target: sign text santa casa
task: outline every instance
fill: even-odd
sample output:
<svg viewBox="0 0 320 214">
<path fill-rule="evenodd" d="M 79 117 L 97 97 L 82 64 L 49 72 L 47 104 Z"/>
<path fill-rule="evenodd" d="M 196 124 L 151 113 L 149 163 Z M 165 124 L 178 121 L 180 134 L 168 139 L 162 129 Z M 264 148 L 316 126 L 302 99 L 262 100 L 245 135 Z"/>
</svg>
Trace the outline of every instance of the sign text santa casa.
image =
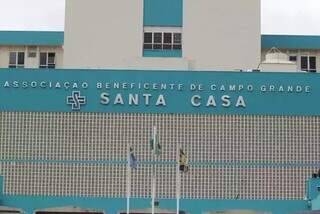
<svg viewBox="0 0 320 214">
<path fill-rule="evenodd" d="M 38 71 L 10 71 L 0 72 L 0 83 L 1 99 L 0 110 L 45 111 L 71 111 L 98 112 L 120 112 L 161 113 L 201 113 L 224 114 L 284 114 L 289 112 L 290 115 L 299 114 L 311 115 L 320 114 L 320 110 L 309 106 L 320 106 L 315 95 L 320 92 L 319 87 L 316 81 L 320 79 L 318 75 L 296 74 L 271 74 L 212 72 L 181 72 L 115 71 L 97 71 L 93 70 L 81 71 L 58 70 L 54 72 Z M 306 103 L 306 112 L 301 113 L 297 107 Z M 21 99 L 29 104 L 23 105 L 15 105 Z"/>
</svg>

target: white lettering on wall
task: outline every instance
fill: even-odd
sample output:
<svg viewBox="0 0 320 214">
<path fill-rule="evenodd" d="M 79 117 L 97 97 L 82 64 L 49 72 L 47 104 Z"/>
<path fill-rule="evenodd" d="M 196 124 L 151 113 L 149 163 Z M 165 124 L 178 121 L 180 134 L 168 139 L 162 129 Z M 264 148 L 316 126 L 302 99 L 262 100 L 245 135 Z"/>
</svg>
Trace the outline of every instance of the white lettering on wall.
<svg viewBox="0 0 320 214">
<path fill-rule="evenodd" d="M 162 106 L 166 106 L 166 102 L 164 96 L 163 95 L 159 95 L 158 100 L 157 98 L 156 106 L 160 106 L 161 105 Z"/>
<path fill-rule="evenodd" d="M 245 108 L 246 106 L 246 104 L 244 98 L 241 96 L 239 96 L 237 100 L 236 107 L 241 107 Z"/>
<path fill-rule="evenodd" d="M 195 95 L 193 96 L 192 96 L 191 100 L 191 104 L 195 107 L 199 107 L 201 104 L 201 97 L 199 95 Z"/>
<path fill-rule="evenodd" d="M 226 95 L 225 95 L 221 97 L 222 103 L 223 101 L 222 106 L 225 107 L 230 107 L 231 103 L 230 100 L 230 96 Z"/>
</svg>

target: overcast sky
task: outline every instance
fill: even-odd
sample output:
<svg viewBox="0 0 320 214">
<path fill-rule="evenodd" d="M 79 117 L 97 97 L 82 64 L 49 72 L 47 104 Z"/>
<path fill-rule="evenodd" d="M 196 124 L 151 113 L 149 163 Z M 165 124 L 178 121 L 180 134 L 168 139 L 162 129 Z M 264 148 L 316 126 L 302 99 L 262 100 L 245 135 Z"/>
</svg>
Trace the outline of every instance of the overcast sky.
<svg viewBox="0 0 320 214">
<path fill-rule="evenodd" d="M 267 34 L 299 34 L 320 35 L 320 0 L 262 0 L 262 33 Z M 64 10 L 65 0 L 0 0 L 0 4 L 1 8 L 0 13 L 0 30 L 39 30 L 62 31 L 64 28 Z M 234 0 L 237 1 L 247 1 L 245 0 Z"/>
</svg>

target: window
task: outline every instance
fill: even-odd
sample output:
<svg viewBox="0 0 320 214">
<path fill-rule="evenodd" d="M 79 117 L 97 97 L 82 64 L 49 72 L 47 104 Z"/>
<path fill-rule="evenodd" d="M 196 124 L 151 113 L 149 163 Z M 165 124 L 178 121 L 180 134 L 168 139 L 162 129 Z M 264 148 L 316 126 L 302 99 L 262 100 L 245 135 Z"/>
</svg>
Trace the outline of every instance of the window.
<svg viewBox="0 0 320 214">
<path fill-rule="evenodd" d="M 182 43 L 181 33 L 174 33 L 174 36 L 173 49 L 181 49 L 182 47 L 181 43 Z"/>
<path fill-rule="evenodd" d="M 312 72 L 316 72 L 316 57 L 314 56 L 301 56 L 301 70 L 303 71 Z"/>
<path fill-rule="evenodd" d="M 144 33 L 144 49 L 152 49 L 152 33 Z"/>
<path fill-rule="evenodd" d="M 182 37 L 181 33 L 177 32 L 145 32 L 144 35 L 144 46 L 143 46 L 145 50 L 181 50 L 182 48 Z"/>
<path fill-rule="evenodd" d="M 9 59 L 9 68 L 24 68 L 25 60 L 25 53 L 23 52 L 10 52 Z"/>
<path fill-rule="evenodd" d="M 40 63 L 39 68 L 50 68 L 54 69 L 55 67 L 55 53 L 51 52 L 41 52 L 40 55 Z"/>
<path fill-rule="evenodd" d="M 162 33 L 154 33 L 153 36 L 153 40 L 154 38 L 153 43 L 154 43 L 153 45 L 153 49 L 162 49 Z"/>
<path fill-rule="evenodd" d="M 172 49 L 172 33 L 166 33 L 162 34 L 164 35 L 164 40 L 163 49 L 170 49 L 168 50 Z"/>
<path fill-rule="evenodd" d="M 289 61 L 292 62 L 296 62 L 297 60 L 297 56 L 289 56 Z"/>
</svg>

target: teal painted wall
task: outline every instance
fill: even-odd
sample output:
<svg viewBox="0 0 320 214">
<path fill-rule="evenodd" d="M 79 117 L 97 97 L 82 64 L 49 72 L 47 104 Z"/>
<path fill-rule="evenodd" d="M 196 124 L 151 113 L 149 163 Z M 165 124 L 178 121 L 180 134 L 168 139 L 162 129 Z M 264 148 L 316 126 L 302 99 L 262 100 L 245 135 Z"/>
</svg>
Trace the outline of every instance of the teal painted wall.
<svg viewBox="0 0 320 214">
<path fill-rule="evenodd" d="M 0 45 L 30 45 L 51 46 L 62 46 L 64 43 L 64 32 L 56 32 L 50 31 L 52 32 L 40 31 L 0 31 Z"/>
<path fill-rule="evenodd" d="M 262 48 L 268 49 L 273 47 L 287 49 L 320 49 L 320 36 L 316 36 L 296 35 L 262 35 L 261 38 L 261 44 Z"/>
<path fill-rule="evenodd" d="M 144 0 L 144 26 L 170 26 L 181 27 L 183 24 L 183 0 Z"/>
<path fill-rule="evenodd" d="M 235 209 L 247 209 L 259 211 L 271 212 L 275 214 L 285 214 L 300 211 L 309 210 L 306 201 L 300 200 L 210 200 L 182 199 L 180 205 L 182 210 L 184 210 L 191 214 L 201 214 L 208 211 L 215 211 Z M 62 197 L 45 197 L 41 196 L 37 197 L 15 196 L 6 196 L 3 201 L 6 206 L 21 208 L 25 211 L 30 214 L 37 209 L 42 209 L 50 207 L 77 206 L 83 208 L 87 208 L 104 210 L 109 214 L 115 214 L 121 210 L 126 210 L 126 198 L 94 198 Z M 150 208 L 151 199 L 136 199 L 131 199 L 131 209 L 137 209 Z M 160 200 L 160 208 L 164 208 L 174 210 L 176 209 L 176 201 L 173 199 L 168 199 L 164 200 Z"/>
<path fill-rule="evenodd" d="M 182 56 L 182 50 L 144 50 L 143 53 L 143 57 L 166 57 L 181 58 Z"/>
<path fill-rule="evenodd" d="M 86 104 L 81 106 L 80 112 L 115 112 L 138 113 L 184 113 L 188 114 L 257 115 L 320 115 L 320 74 L 282 73 L 259 73 L 176 71 L 151 71 L 105 70 L 57 70 L 51 71 L 47 70 L 15 69 L 0 69 L 0 111 L 28 111 L 51 112 L 71 112 L 72 108 L 67 103 L 67 97 L 71 96 L 74 91 L 80 91 L 82 96 L 86 97 Z M 112 85 L 116 83 L 125 84 L 125 88 L 121 89 L 105 88 L 97 90 L 96 83 L 102 83 L 105 87 L 107 82 Z M 279 91 L 281 86 L 285 88 L 301 86 L 304 92 L 297 92 Z M 109 105 L 101 105 L 101 93 L 108 93 L 110 101 Z M 140 101 L 137 105 L 129 104 L 129 94 L 137 95 Z M 229 96 L 231 104 L 225 108 L 222 100 L 222 96 Z M 214 97 L 217 106 L 206 106 L 210 96 Z M 114 104 L 118 94 L 122 94 L 123 104 Z M 243 98 L 246 106 L 236 106 L 239 96 Z M 159 96 L 163 97 L 166 105 L 156 105 Z M 200 106 L 193 106 L 191 100 L 194 96 L 199 96 L 195 100 Z M 145 102 L 144 94 L 150 94 L 150 103 Z M 229 86 L 236 86 L 237 90 L 229 90 Z M 163 84 L 168 87 L 164 90 L 160 89 Z M 86 84 L 87 88 L 81 88 L 81 84 Z M 58 82 L 61 88 L 54 88 Z M 46 87 L 40 87 L 44 81 Z M 133 84 L 133 89 L 128 88 Z M 147 84 L 147 89 L 142 88 Z M 193 85 L 197 88 L 193 91 Z M 172 89 L 169 84 L 173 84 Z M 28 86 L 24 87 L 25 82 Z M 265 86 L 268 90 L 264 91 Z"/>
</svg>

